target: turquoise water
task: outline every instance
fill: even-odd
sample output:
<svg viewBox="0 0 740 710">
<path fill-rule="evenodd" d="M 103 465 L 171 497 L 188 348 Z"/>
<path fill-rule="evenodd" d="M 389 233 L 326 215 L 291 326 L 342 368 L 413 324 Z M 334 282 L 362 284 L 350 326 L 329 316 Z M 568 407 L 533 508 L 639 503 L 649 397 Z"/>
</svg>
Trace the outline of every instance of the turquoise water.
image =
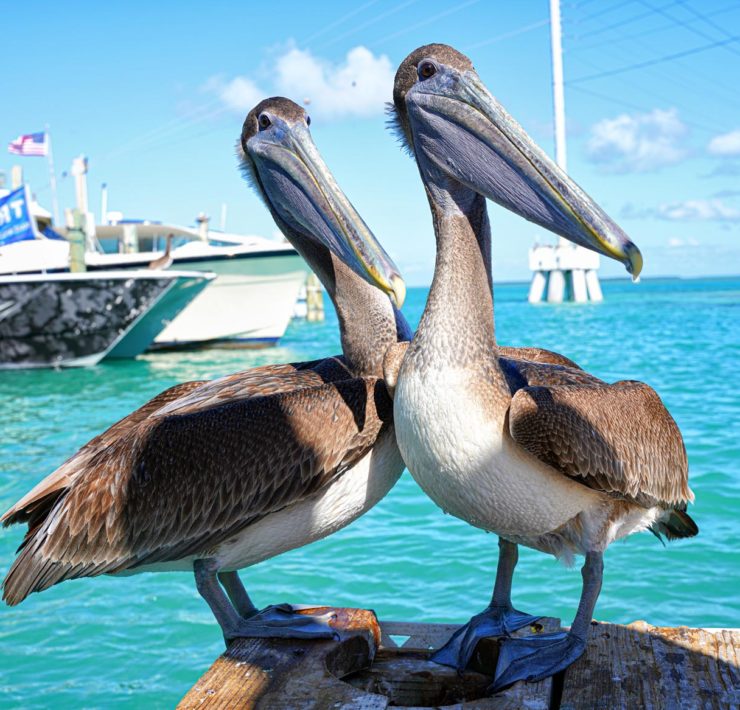
<svg viewBox="0 0 740 710">
<path fill-rule="evenodd" d="M 697 503 L 691 511 L 701 530 L 700 537 L 663 547 L 652 535 L 642 534 L 613 545 L 607 552 L 605 582 L 596 612 L 598 618 L 622 623 L 644 618 L 653 624 L 740 627 L 740 437 L 737 374 L 740 363 L 740 279 L 604 283 L 605 303 L 591 306 L 528 306 L 525 285 L 505 285 L 496 287 L 498 341 L 514 345 L 537 345 L 560 351 L 603 379 L 640 378 L 655 387 L 678 422 L 686 442 Z M 71 581 L 34 596 L 15 609 L 0 606 L 0 707 L 172 707 L 223 649 L 220 631 L 188 574 L 172 573 Z M 281 601 L 372 607 L 384 619 L 461 622 L 488 603 L 497 555 L 496 538 L 441 513 L 421 492 L 407 473 L 394 490 L 370 513 L 333 537 L 243 571 L 244 582 L 258 605 Z M 4 510 L 95 434 L 166 387 L 180 381 L 217 376 L 267 362 L 307 359 L 340 351 L 333 312 L 324 324 L 294 324 L 278 348 L 258 352 L 216 351 L 146 356 L 136 361 L 107 363 L 87 370 L 0 372 L 0 403 L 3 425 L 0 464 L 0 509 Z M 580 574 L 539 553 L 523 549 L 514 584 L 514 602 L 521 610 L 571 619 L 579 598 Z M 6 571 L 24 531 L 20 527 L 0 532 L 0 573 Z M 427 292 L 411 289 L 405 311 L 412 322 L 417 323 Z"/>
</svg>

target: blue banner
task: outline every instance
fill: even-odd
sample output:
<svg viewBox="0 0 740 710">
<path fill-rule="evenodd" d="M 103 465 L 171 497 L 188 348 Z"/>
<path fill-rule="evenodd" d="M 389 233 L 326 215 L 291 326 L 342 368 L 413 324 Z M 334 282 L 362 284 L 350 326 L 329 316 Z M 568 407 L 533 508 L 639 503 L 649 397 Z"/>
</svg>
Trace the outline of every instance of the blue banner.
<svg viewBox="0 0 740 710">
<path fill-rule="evenodd" d="M 27 188 L 25 186 L 9 193 L 4 197 L 0 197 L 0 246 L 24 240 L 31 240 L 36 238 L 35 223 L 31 214 Z"/>
</svg>

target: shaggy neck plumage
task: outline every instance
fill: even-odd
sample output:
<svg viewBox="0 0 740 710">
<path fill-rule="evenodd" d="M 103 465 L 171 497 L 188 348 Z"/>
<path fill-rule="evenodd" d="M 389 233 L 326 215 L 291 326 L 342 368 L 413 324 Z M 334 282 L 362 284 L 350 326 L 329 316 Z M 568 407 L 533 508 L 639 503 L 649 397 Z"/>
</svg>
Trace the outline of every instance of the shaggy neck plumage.
<svg viewBox="0 0 740 710">
<path fill-rule="evenodd" d="M 431 207 L 437 248 L 434 276 L 426 306 L 409 354 L 415 367 L 428 370 L 440 368 L 466 372 L 471 388 L 471 402 L 488 391 L 494 401 L 505 404 L 510 400 L 510 391 L 499 363 L 495 339 L 490 248 L 491 244 L 490 227 L 484 198 L 436 171 L 421 168 L 421 172 Z M 430 368 L 429 362 L 437 363 L 434 368 Z"/>
<path fill-rule="evenodd" d="M 450 180 L 437 169 L 421 170 L 432 212 L 437 248 L 434 276 L 427 303 L 417 334 L 417 339 L 435 341 L 438 354 L 451 362 L 490 361 L 495 351 L 490 249 L 490 229 L 484 198 Z"/>
<path fill-rule="evenodd" d="M 395 342 L 410 340 L 413 334 L 404 317 L 392 304 L 389 297 L 359 277 L 339 260 L 332 256 L 336 281 L 332 299 L 338 316 L 343 352 L 351 367 L 359 374 L 382 375 L 382 366 L 383 358 L 388 347 Z"/>
<path fill-rule="evenodd" d="M 325 248 L 285 227 L 283 231 L 290 236 L 290 240 L 322 282 L 334 305 L 338 318 L 343 354 L 348 365 L 355 374 L 381 376 L 383 357 L 388 346 L 399 341 L 410 340 L 413 334 L 404 317 L 393 305 L 387 295 L 361 278 Z"/>
</svg>

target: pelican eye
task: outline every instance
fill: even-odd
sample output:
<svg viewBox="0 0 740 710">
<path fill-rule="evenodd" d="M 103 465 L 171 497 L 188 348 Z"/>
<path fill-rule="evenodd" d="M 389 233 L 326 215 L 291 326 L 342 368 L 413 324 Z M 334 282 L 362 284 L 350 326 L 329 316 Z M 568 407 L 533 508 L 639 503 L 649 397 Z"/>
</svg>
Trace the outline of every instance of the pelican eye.
<svg viewBox="0 0 740 710">
<path fill-rule="evenodd" d="M 307 115 L 306 118 L 306 125 L 309 126 L 311 125 L 311 120 L 310 116 Z"/>
<path fill-rule="evenodd" d="M 265 113 L 259 115 L 258 122 L 259 128 L 262 130 L 266 129 L 271 126 L 271 120 Z"/>
<path fill-rule="evenodd" d="M 437 68 L 435 64 L 429 61 L 423 61 L 419 66 L 418 72 L 421 79 L 427 79 L 433 76 L 437 73 Z"/>
</svg>

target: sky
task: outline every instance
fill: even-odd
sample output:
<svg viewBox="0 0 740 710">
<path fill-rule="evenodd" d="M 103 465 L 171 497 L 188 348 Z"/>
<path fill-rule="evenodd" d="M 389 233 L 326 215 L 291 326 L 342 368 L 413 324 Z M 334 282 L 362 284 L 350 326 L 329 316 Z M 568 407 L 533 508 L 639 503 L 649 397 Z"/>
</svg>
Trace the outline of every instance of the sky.
<svg viewBox="0 0 740 710">
<path fill-rule="evenodd" d="M 356 2 L 125 2 L 70 2 L 28 2 L 3 16 L 15 29 L 4 32 L 0 142 L 50 126 L 61 207 L 74 205 L 73 178 L 63 177 L 77 154 L 89 157 L 89 205 L 99 219 L 101 183 L 109 185 L 109 208 L 126 216 L 189 225 L 204 211 L 218 228 L 225 203 L 227 231 L 278 237 L 268 212 L 239 176 L 234 147 L 247 111 L 265 96 L 284 95 L 304 104 L 311 117 L 314 140 L 340 185 L 395 260 L 410 285 L 429 284 L 434 266 L 434 243 L 429 210 L 414 162 L 402 152 L 385 125 L 384 105 L 390 98 L 395 68 L 410 51 L 431 41 L 450 44 L 469 56 L 489 89 L 547 152 L 554 154 L 548 1 L 369 0 Z M 644 252 L 644 277 L 739 274 L 740 264 L 740 4 L 735 0 L 562 0 L 568 172 L 622 227 Z M 494 278 L 505 281 L 529 279 L 527 251 L 534 242 L 553 241 L 550 234 L 496 206 L 491 206 Z M 52 208 L 46 159 L 14 156 L 0 151 L 0 172 L 20 163 L 41 205 Z M 602 259 L 602 277 L 627 277 L 621 265 Z"/>
</svg>

